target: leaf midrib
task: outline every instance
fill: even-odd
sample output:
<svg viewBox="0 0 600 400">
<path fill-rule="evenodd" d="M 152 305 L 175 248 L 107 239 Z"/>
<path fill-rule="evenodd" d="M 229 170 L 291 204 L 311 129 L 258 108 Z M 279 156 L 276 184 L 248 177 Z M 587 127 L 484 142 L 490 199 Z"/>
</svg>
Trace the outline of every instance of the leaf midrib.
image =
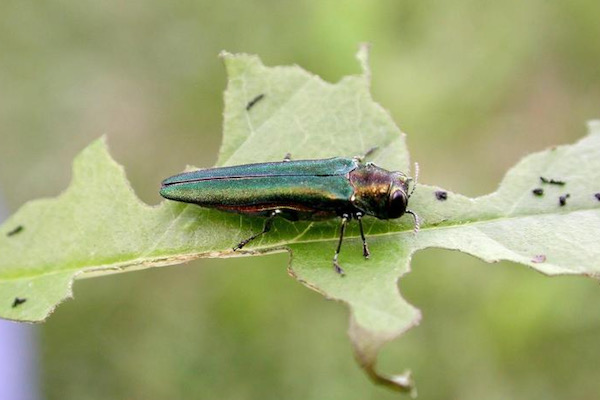
<svg viewBox="0 0 600 400">
<path fill-rule="evenodd" d="M 183 256 L 192 260 L 202 258 L 219 256 L 226 257 L 247 256 L 255 254 L 267 254 L 284 250 L 286 244 L 302 244 L 332 242 L 339 240 L 337 236 L 330 238 L 306 239 L 294 239 L 277 243 L 271 243 L 265 246 L 257 246 L 247 250 L 233 253 L 231 249 L 220 251 L 210 250 L 199 252 L 182 253 L 163 257 L 142 257 L 109 264 L 72 266 L 64 269 L 55 269 L 44 273 L 26 274 L 15 277 L 0 278 L 0 282 L 4 282 L 30 278 L 34 278 L 73 271 L 79 271 L 83 274 L 94 271 L 107 271 L 111 269 L 125 270 L 129 267 L 143 264 L 164 266 L 172 264 L 168 261 L 173 259 L 173 264 Z M 426 232 L 434 230 L 440 230 L 459 229 L 465 227 L 475 227 L 482 224 L 492 223 L 498 221 L 507 221 L 549 215 L 558 215 L 562 216 L 579 212 L 600 211 L 600 208 L 594 208 L 590 207 L 562 212 L 544 212 L 526 215 L 504 216 L 450 225 L 421 227 L 420 232 Z M 414 232 L 411 229 L 406 229 L 371 234 L 367 237 L 386 237 Z M 348 234 L 344 236 L 347 240 L 360 238 L 359 234 Z M 311 222 L 303 232 L 302 237 L 314 226 L 315 222 Z M 148 250 L 143 252 L 147 254 Z"/>
</svg>

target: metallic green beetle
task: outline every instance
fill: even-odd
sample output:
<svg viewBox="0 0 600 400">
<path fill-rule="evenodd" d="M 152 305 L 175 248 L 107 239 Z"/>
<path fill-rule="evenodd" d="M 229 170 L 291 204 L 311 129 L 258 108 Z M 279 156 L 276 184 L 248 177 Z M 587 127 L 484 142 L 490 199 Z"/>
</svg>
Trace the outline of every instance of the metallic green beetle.
<svg viewBox="0 0 600 400">
<path fill-rule="evenodd" d="M 390 172 L 371 163 L 362 163 L 362 157 L 290 161 L 288 154 L 283 161 L 204 169 L 179 174 L 163 180 L 160 194 L 168 199 L 230 212 L 267 217 L 262 231 L 240 242 L 233 250 L 240 249 L 253 240 L 269 231 L 274 217 L 279 216 L 292 221 L 303 220 L 318 220 L 341 217 L 340 234 L 333 261 L 335 271 L 343 275 L 338 259 L 347 223 L 352 217 L 358 221 L 363 245 L 363 254 L 366 259 L 370 256 L 362 225 L 362 216 L 369 215 L 381 219 L 396 219 L 407 213 L 413 215 L 416 232 L 419 223 L 417 215 L 406 207 L 416 185 L 416 179 L 409 194 L 409 182 L 413 179 L 400 172 Z"/>
</svg>

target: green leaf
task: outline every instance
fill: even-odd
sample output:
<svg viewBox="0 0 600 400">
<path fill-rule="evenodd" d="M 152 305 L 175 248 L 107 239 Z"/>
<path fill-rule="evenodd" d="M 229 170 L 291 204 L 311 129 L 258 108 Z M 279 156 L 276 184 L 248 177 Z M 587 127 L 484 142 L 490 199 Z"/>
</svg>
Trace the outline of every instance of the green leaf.
<svg viewBox="0 0 600 400">
<path fill-rule="evenodd" d="M 339 260 L 348 274 L 343 278 L 333 272 L 331 262 L 338 236 L 338 221 L 314 222 L 276 221 L 271 232 L 235 254 L 231 249 L 240 240 L 261 229 L 263 220 L 166 201 L 155 207 L 144 204 L 133 193 L 121 167 L 110 158 L 104 139 L 95 141 L 74 160 L 72 184 L 60 197 L 29 202 L 0 227 L 0 317 L 20 321 L 40 321 L 46 318 L 61 301 L 70 296 L 73 279 L 137 269 L 176 264 L 203 257 L 228 257 L 282 251 L 291 252 L 290 273 L 305 285 L 329 298 L 348 303 L 351 313 L 349 334 L 359 363 L 373 380 L 404 392 L 413 389 L 409 374 L 388 376 L 374 370 L 380 347 L 419 322 L 420 312 L 399 296 L 397 280 L 408 271 L 412 253 L 430 246 L 463 251 L 489 262 L 508 260 L 524 264 L 548 275 L 575 274 L 600 277 L 600 201 L 593 195 L 600 190 L 600 123 L 591 123 L 589 135 L 574 145 L 562 146 L 531 155 L 510 170 L 495 193 L 473 199 L 449 192 L 445 201 L 435 197 L 440 188 L 418 184 L 409 206 L 420 215 L 421 230 L 415 234 L 410 215 L 391 222 L 365 218 L 365 229 L 373 257 L 363 260 L 358 227 L 350 225 Z M 366 47 L 357 54 L 363 68 L 362 75 L 346 77 L 336 84 L 328 83 L 298 67 L 265 67 L 256 56 L 223 54 L 230 82 L 225 95 L 224 134 L 218 165 L 279 160 L 289 151 L 295 159 L 360 155 L 373 146 L 379 147 L 372 161 L 390 170 L 411 171 L 404 136 L 384 110 L 370 98 Z M 565 185 L 543 184 L 539 176 L 566 181 Z M 563 207 L 559 203 L 559 195 L 571 194 Z M 531 193 L 538 186 L 544 189 L 543 197 Z"/>
</svg>

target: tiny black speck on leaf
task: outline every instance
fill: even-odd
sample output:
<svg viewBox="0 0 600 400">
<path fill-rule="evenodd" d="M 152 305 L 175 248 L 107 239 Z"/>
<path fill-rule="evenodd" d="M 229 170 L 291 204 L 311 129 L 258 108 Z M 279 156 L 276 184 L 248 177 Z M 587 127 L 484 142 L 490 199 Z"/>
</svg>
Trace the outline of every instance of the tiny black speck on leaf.
<svg viewBox="0 0 600 400">
<path fill-rule="evenodd" d="M 599 193 L 595 193 L 595 195 L 594 195 L 597 200 L 600 201 L 600 191 Z"/>
<path fill-rule="evenodd" d="M 17 234 L 23 231 L 24 227 L 21 225 L 19 225 L 13 229 L 5 234 L 9 237 Z"/>
<path fill-rule="evenodd" d="M 537 188 L 532 190 L 532 193 L 537 196 L 542 196 L 544 194 L 544 190 L 541 188 Z"/>
<path fill-rule="evenodd" d="M 559 204 L 560 206 L 564 206 L 566 205 L 566 201 L 570 196 L 570 194 L 566 193 L 568 194 L 563 195 L 559 197 Z"/>
<path fill-rule="evenodd" d="M 25 298 L 15 297 L 14 302 L 13 300 L 12 308 L 14 308 L 26 302 L 28 300 Z"/>
<path fill-rule="evenodd" d="M 567 183 L 564 181 L 557 180 L 553 179 L 550 179 L 540 176 L 540 179 L 542 183 L 558 185 L 564 185 Z"/>
<path fill-rule="evenodd" d="M 257 103 L 265 97 L 265 94 L 263 93 L 258 95 L 247 104 L 246 108 L 247 112 L 249 110 Z"/>
<path fill-rule="evenodd" d="M 445 191 L 437 191 L 436 190 L 435 195 L 437 199 L 438 200 L 443 201 L 447 200 L 448 196 L 447 192 Z"/>
</svg>

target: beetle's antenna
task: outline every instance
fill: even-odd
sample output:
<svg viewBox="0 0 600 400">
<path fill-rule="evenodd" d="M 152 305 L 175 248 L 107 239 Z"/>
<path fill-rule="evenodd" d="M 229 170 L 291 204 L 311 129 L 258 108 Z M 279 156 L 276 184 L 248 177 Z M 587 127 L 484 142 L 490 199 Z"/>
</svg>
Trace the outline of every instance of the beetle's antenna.
<svg viewBox="0 0 600 400">
<path fill-rule="evenodd" d="M 406 213 L 412 215 L 414 219 L 414 233 L 416 233 L 419 231 L 420 227 L 420 223 L 419 218 L 417 214 L 411 210 L 406 210 Z"/>
<path fill-rule="evenodd" d="M 356 156 L 353 158 L 359 161 L 359 162 L 363 162 L 366 158 L 372 155 L 375 151 L 379 149 L 379 147 L 378 146 L 374 146 L 367 150 L 363 155 Z"/>
<path fill-rule="evenodd" d="M 412 189 L 408 197 L 409 198 L 411 197 L 416 188 L 417 182 L 418 182 L 419 170 L 419 165 L 416 161 L 415 164 L 415 169 L 414 167 L 415 172 L 415 176 L 413 180 L 413 184 Z"/>
</svg>

